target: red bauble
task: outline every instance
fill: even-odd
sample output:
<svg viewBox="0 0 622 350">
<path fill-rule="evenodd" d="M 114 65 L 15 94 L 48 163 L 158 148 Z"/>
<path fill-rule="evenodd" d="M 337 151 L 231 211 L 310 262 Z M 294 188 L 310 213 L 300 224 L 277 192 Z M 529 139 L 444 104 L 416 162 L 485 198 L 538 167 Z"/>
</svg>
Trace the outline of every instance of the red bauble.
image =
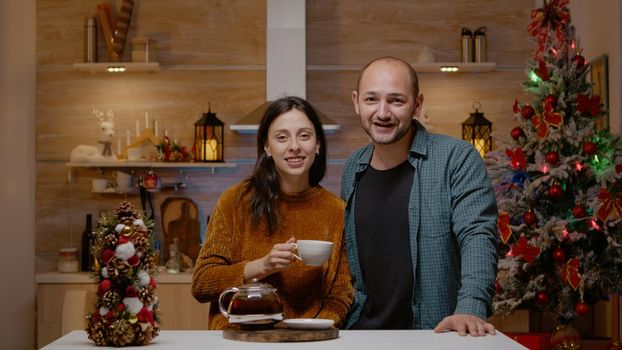
<svg viewBox="0 0 622 350">
<path fill-rule="evenodd" d="M 522 105 L 520 112 L 522 117 L 526 119 L 531 119 L 531 118 L 535 113 L 535 111 L 533 107 L 529 105 L 524 105 L 523 107 Z"/>
<path fill-rule="evenodd" d="M 580 55 L 577 55 L 572 58 L 572 62 L 578 67 L 576 68 L 582 68 L 585 64 L 585 59 L 584 57 Z"/>
<path fill-rule="evenodd" d="M 543 305 L 547 304 L 550 300 L 550 299 L 547 293 L 543 291 L 541 291 L 536 294 L 536 302 L 541 305 Z"/>
<path fill-rule="evenodd" d="M 584 302 L 579 302 L 575 307 L 575 312 L 581 317 L 587 315 L 590 311 L 590 306 Z"/>
<path fill-rule="evenodd" d="M 556 248 L 558 249 L 555 249 L 552 255 L 554 260 L 558 263 L 564 263 L 566 259 L 565 251 L 561 248 Z"/>
<path fill-rule="evenodd" d="M 516 127 L 511 130 L 511 136 L 514 140 L 518 140 L 520 137 L 524 136 L 524 132 L 523 131 L 520 127 Z"/>
<path fill-rule="evenodd" d="M 564 196 L 564 192 L 561 186 L 555 184 L 551 186 L 548 191 L 549 196 L 554 199 L 559 199 Z"/>
<path fill-rule="evenodd" d="M 586 216 L 586 210 L 584 206 L 580 204 L 577 204 L 573 207 L 572 212 L 573 216 L 576 218 L 582 218 Z"/>
<path fill-rule="evenodd" d="M 555 107 L 557 103 L 557 97 L 554 95 L 548 95 L 545 99 L 545 103 L 551 105 L 549 106 Z"/>
<path fill-rule="evenodd" d="M 595 143 L 588 141 L 583 144 L 583 153 L 585 153 L 587 155 L 592 155 L 596 153 L 597 151 L 597 146 Z"/>
<path fill-rule="evenodd" d="M 559 161 L 559 155 L 558 153 L 554 151 L 551 151 L 547 153 L 545 157 L 546 161 L 547 162 L 552 165 L 556 165 Z"/>
<path fill-rule="evenodd" d="M 498 280 L 496 280 L 494 286 L 497 294 L 501 294 L 503 291 Z"/>
<path fill-rule="evenodd" d="M 615 168 L 616 173 L 621 173 L 622 171 L 622 164 L 617 164 L 616 163 Z"/>
<path fill-rule="evenodd" d="M 525 224 L 530 225 L 537 223 L 537 216 L 532 211 L 528 211 L 523 214 L 523 220 Z"/>
</svg>

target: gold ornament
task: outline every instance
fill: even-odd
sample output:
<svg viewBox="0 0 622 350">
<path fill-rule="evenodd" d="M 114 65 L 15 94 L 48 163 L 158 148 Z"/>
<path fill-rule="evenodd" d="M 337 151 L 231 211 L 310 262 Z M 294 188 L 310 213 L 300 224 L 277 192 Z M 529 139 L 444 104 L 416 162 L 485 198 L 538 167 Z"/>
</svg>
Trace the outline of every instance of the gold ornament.
<svg viewBox="0 0 622 350">
<path fill-rule="evenodd" d="M 138 320 L 137 316 L 135 315 L 131 315 L 128 319 L 129 323 L 131 324 L 135 324 Z"/>
<path fill-rule="evenodd" d="M 123 227 L 121 231 L 121 234 L 126 237 L 131 237 L 133 233 L 133 232 L 132 228 L 128 225 L 127 225 Z"/>
<path fill-rule="evenodd" d="M 582 350 L 582 344 L 580 336 L 578 332 L 570 325 L 558 325 L 555 329 L 551 337 L 552 350 Z"/>
</svg>

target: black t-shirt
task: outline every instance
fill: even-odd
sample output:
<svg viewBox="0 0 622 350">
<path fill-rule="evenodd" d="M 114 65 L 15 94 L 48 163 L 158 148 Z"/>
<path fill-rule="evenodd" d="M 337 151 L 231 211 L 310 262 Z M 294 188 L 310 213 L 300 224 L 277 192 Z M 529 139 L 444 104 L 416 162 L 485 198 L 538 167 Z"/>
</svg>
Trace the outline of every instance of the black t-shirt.
<svg viewBox="0 0 622 350">
<path fill-rule="evenodd" d="M 359 320 L 353 324 L 352 329 L 413 329 L 412 301 L 413 293 L 413 277 L 408 217 L 408 203 L 415 170 L 407 161 L 391 169 L 380 171 L 368 166 L 358 182 L 355 206 L 355 228 L 359 260 L 367 294 L 367 299 Z"/>
</svg>

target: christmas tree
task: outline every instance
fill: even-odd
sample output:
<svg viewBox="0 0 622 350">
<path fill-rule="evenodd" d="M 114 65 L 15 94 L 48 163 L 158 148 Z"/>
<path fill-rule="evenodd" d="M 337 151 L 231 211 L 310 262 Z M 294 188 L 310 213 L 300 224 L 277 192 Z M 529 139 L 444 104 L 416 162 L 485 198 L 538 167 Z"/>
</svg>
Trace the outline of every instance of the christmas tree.
<svg viewBox="0 0 622 350">
<path fill-rule="evenodd" d="M 596 129 L 596 121 L 607 114 L 599 96 L 591 93 L 592 84 L 586 79 L 591 66 L 581 55 L 568 7 L 569 0 L 544 1 L 543 7 L 532 11 L 528 31 L 535 38 L 536 48 L 533 56 L 528 62 L 523 88 L 532 100 L 528 103 L 514 102 L 513 110 L 518 126 L 511 130 L 511 136 L 501 141 L 499 150 L 489 153 L 485 161 L 494 187 L 499 208 L 499 271 L 496 285 L 497 293 L 493 303 L 496 314 L 508 314 L 517 307 L 536 309 L 551 313 L 564 325 L 589 313 L 591 305 L 619 289 L 622 279 L 622 173 L 622 151 L 619 139 L 608 131 Z"/>
<path fill-rule="evenodd" d="M 95 312 L 87 316 L 88 320 L 87 332 L 90 340 L 101 346 L 145 345 L 158 335 L 159 327 L 157 313 L 159 305 L 155 294 L 156 284 L 154 276 L 157 270 L 156 253 L 153 247 L 152 222 L 143 220 L 128 202 L 124 202 L 112 213 L 106 213 L 100 216 L 98 227 L 94 230 L 92 250 L 97 262 L 93 270 L 92 276 L 97 286 L 97 301 Z"/>
</svg>

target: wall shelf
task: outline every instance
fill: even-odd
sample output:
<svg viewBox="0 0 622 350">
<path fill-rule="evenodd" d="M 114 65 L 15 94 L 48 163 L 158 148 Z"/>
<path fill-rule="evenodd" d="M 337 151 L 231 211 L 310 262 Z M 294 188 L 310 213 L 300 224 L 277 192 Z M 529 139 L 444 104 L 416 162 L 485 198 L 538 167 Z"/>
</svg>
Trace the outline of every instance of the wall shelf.
<svg viewBox="0 0 622 350">
<path fill-rule="evenodd" d="M 201 170 L 211 170 L 212 175 L 217 168 L 233 168 L 237 167 L 237 163 L 225 162 L 160 162 L 138 161 L 111 161 L 109 162 L 66 162 L 65 165 L 69 168 L 67 176 L 70 183 L 72 180 L 73 170 L 76 168 L 104 168 L 108 169 L 147 168 L 162 168 L 186 170 L 192 169 Z"/>
<path fill-rule="evenodd" d="M 154 72 L 162 70 L 158 62 L 154 62 L 144 63 L 130 62 L 101 62 L 97 63 L 73 63 L 73 69 L 80 72 L 99 73 L 108 73 L 123 72 L 127 73 L 138 72 Z"/>
<path fill-rule="evenodd" d="M 486 72 L 494 70 L 496 67 L 496 63 L 492 62 L 471 63 L 455 62 L 445 62 L 419 63 L 416 62 L 411 64 L 417 72 L 425 72 L 444 73 L 441 69 L 445 67 L 454 67 L 458 69 L 456 72 Z M 363 65 L 307 65 L 307 71 L 360 71 L 363 67 Z"/>
</svg>

